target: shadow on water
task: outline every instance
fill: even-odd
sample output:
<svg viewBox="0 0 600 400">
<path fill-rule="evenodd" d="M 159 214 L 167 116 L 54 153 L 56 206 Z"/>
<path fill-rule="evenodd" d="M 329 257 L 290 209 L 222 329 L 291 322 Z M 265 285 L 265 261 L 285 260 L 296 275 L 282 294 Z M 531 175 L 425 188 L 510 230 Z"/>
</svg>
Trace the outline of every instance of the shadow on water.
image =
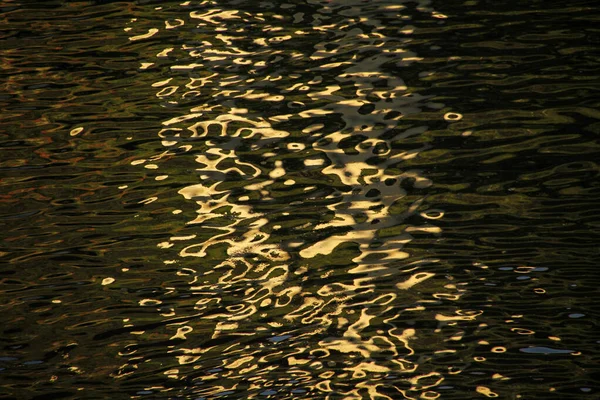
<svg viewBox="0 0 600 400">
<path fill-rule="evenodd" d="M 597 357 L 597 309 L 591 300 L 596 287 L 598 108 L 594 97 L 597 59 L 590 55 L 598 34 L 584 26 L 594 18 L 588 1 L 564 6 L 423 2 L 330 0 L 282 3 L 226 1 L 22 5 L 3 7 L 5 51 L 1 146 L 11 153 L 2 159 L 4 246 L 0 253 L 8 266 L 2 270 L 4 356 L 0 358 L 1 398 L 102 398 L 108 395 L 156 398 L 357 398 L 590 398 L 597 393 L 597 377 L 590 369 Z"/>
</svg>

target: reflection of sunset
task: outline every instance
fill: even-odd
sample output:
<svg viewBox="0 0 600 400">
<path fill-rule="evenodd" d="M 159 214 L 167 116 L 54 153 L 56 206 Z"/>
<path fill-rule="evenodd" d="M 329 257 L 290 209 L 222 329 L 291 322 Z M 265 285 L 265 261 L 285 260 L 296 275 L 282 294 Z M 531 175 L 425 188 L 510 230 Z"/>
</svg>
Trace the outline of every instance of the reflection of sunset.
<svg viewBox="0 0 600 400">
<path fill-rule="evenodd" d="M 0 120 L 2 229 L 0 256 L 1 327 L 0 398 L 261 399 L 464 399 L 481 398 L 582 400 L 598 398 L 597 325 L 600 155 L 597 90 L 597 6 L 589 0 L 574 3 L 510 2 L 494 5 L 475 0 L 457 3 L 438 0 L 295 0 L 291 1 L 197 0 L 50 2 L 9 2 L 2 7 Z"/>
<path fill-rule="evenodd" d="M 265 390 L 274 377 L 284 373 L 291 389 L 347 398 L 389 398 L 437 397 L 434 388 L 444 381 L 443 373 L 421 370 L 412 343 L 419 343 L 419 331 L 399 322 L 414 313 L 435 323 L 451 324 L 472 319 L 478 314 L 443 314 L 426 311 L 430 302 L 459 300 L 462 290 L 455 286 L 438 287 L 428 300 L 413 292 L 437 274 L 419 269 L 421 265 L 435 266 L 436 259 L 409 260 L 412 234 L 438 235 L 442 230 L 431 223 L 443 216 L 443 210 L 426 210 L 422 198 L 406 197 L 412 189 L 426 190 L 432 182 L 417 170 L 403 168 L 403 163 L 429 148 L 425 145 L 404 149 L 397 144 L 428 131 L 427 124 L 400 124 L 404 119 L 429 107 L 428 98 L 410 91 L 398 74 L 388 72 L 390 63 L 402 67 L 420 59 L 404 47 L 406 28 L 397 36 L 387 36 L 379 18 L 402 20 L 402 7 L 378 2 L 363 9 L 346 7 L 339 16 L 329 15 L 328 7 L 311 22 L 313 29 L 295 33 L 279 21 L 286 17 L 236 10 L 215 9 L 191 12 L 191 21 L 167 22 L 168 29 L 185 29 L 191 24 L 214 27 L 218 35 L 202 38 L 202 45 L 184 45 L 179 49 L 168 47 L 157 54 L 159 60 L 177 50 L 188 54 L 171 67 L 171 71 L 195 71 L 186 83 L 184 75 L 155 82 L 156 96 L 167 105 L 195 99 L 188 113 L 165 121 L 159 135 L 169 155 L 194 154 L 198 183 L 181 188 L 177 193 L 197 204 L 196 218 L 187 223 L 198 233 L 158 244 L 166 251 L 179 251 L 180 261 L 197 256 L 199 266 L 185 269 L 192 292 L 198 295 L 194 308 L 195 322 L 189 321 L 172 337 L 192 344 L 198 328 L 210 339 L 199 347 L 175 346 L 172 351 L 182 367 L 205 368 L 206 358 L 218 351 L 220 362 L 214 362 L 214 373 L 197 377 L 206 382 L 194 394 L 207 396 L 238 390 L 237 379 L 246 379 L 250 388 Z M 187 379 L 192 370 L 176 368 L 167 371 L 171 379 Z M 262 28 L 265 37 L 249 40 L 245 30 Z M 297 53 L 295 42 L 312 42 L 309 53 Z M 271 344 L 251 344 L 272 335 Z M 172 310 L 185 319 L 185 313 Z"/>
</svg>

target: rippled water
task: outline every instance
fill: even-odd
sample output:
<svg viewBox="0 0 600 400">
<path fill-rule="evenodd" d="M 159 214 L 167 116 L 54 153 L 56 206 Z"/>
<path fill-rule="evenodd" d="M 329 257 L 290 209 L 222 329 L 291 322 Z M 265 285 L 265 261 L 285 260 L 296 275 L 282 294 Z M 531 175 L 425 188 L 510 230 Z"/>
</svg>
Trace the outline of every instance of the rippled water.
<svg viewBox="0 0 600 400">
<path fill-rule="evenodd" d="M 505 399 L 590 399 L 598 397 L 599 184 L 598 15 L 594 2 L 525 2 L 354 0 L 270 2 L 181 0 L 156 2 L 0 2 L 3 91 L 0 95 L 2 229 L 0 399 L 118 398 L 197 399 L 463 399 L 491 397 Z"/>
</svg>

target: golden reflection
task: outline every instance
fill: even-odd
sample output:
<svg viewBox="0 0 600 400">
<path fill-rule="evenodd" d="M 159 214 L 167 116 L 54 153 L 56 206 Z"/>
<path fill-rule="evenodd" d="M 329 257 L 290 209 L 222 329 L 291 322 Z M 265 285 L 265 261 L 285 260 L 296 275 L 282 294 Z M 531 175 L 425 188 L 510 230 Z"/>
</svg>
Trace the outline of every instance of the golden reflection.
<svg viewBox="0 0 600 400">
<path fill-rule="evenodd" d="M 484 386 L 478 386 L 476 389 L 477 393 L 479 393 L 485 396 L 490 398 L 494 398 L 498 397 L 498 394 L 494 392 L 493 392 L 488 388 Z"/>
<path fill-rule="evenodd" d="M 281 14 L 221 8 L 213 1 L 188 13 L 189 19 L 169 18 L 164 29 L 210 28 L 214 35 L 199 35 L 197 42 L 159 50 L 155 62 L 177 55 L 177 63 L 168 65 L 170 75 L 152 84 L 164 107 L 190 103 L 187 114 L 168 117 L 158 135 L 166 151 L 149 159 L 133 160 L 132 165 L 142 165 L 155 180 L 174 181 L 181 170 L 167 173 L 169 159 L 192 161 L 196 182 L 180 187 L 176 192 L 195 206 L 195 218 L 187 222 L 186 233 L 158 242 L 157 247 L 170 254 L 164 264 L 180 268 L 175 275 L 184 280 L 187 296 L 182 302 L 140 299 L 140 306 L 156 308 L 166 320 L 162 334 L 176 363 L 163 367 L 166 378 L 185 381 L 196 397 L 220 396 L 243 390 L 249 398 L 286 391 L 293 394 L 311 393 L 320 398 L 370 399 L 437 399 L 446 374 L 458 374 L 463 367 L 441 368 L 419 365 L 428 358 L 454 356 L 456 350 L 435 347 L 463 340 L 460 323 L 472 323 L 483 311 L 438 307 L 459 300 L 466 290 L 459 284 L 436 274 L 437 258 L 414 260 L 406 246 L 418 235 L 440 235 L 441 229 L 433 223 L 444 217 L 444 210 L 427 209 L 423 197 L 410 194 L 433 185 L 420 171 L 402 166 L 430 148 L 426 143 L 406 149 L 398 143 L 423 134 L 429 127 L 402 121 L 427 107 L 437 109 L 440 105 L 413 91 L 389 67 L 400 68 L 420 59 L 403 45 L 414 28 L 402 25 L 399 36 L 391 36 L 379 19 L 404 21 L 403 6 L 380 0 L 369 5 L 354 1 L 307 2 L 322 5 L 315 18 L 307 19 L 301 12 L 293 13 L 294 24 L 302 22 L 303 30 L 287 26 Z M 132 375 L 140 363 L 134 351 L 115 377 Z M 158 29 L 135 33 L 133 20 L 130 39 L 137 42 L 157 35 Z M 446 17 L 429 8 L 426 1 L 416 7 L 438 19 Z M 463 117 L 450 112 L 438 118 L 453 122 Z M 149 340 L 147 330 L 134 330 L 140 341 Z M 160 199 L 155 195 L 141 202 L 147 205 Z M 412 327 L 423 321 L 432 326 L 425 329 Z M 250 26 L 261 32 L 249 34 Z M 424 286 L 431 295 L 420 294 Z M 169 286 L 170 294 L 179 290 Z"/>
</svg>

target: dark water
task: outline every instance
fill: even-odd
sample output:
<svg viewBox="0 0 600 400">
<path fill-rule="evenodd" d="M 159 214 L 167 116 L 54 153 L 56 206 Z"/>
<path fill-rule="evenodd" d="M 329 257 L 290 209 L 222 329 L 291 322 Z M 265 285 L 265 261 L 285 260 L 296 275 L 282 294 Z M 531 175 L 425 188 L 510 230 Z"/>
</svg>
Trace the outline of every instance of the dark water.
<svg viewBox="0 0 600 400">
<path fill-rule="evenodd" d="M 598 77 L 599 14 L 594 1 L 539 2 L 351 0 L 270 2 L 270 1 L 59 2 L 7 1 L 0 3 L 2 198 L 0 399 L 124 398 L 183 399 L 595 399 L 599 394 L 598 309 L 600 104 Z"/>
</svg>

